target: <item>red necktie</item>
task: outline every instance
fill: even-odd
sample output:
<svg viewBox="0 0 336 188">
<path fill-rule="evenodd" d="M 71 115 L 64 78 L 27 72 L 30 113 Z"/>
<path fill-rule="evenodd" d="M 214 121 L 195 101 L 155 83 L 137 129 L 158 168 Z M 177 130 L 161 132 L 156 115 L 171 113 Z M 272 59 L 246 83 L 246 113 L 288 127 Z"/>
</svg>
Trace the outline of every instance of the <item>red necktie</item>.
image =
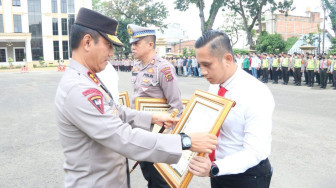
<svg viewBox="0 0 336 188">
<path fill-rule="evenodd" d="M 218 94 L 220 96 L 224 96 L 227 91 L 225 88 L 220 85 L 219 87 Z M 215 150 L 213 150 L 212 153 L 209 154 L 209 159 L 210 157 L 211 162 L 213 162 L 215 158 Z M 217 138 L 219 135 L 220 129 L 217 133 Z"/>
</svg>

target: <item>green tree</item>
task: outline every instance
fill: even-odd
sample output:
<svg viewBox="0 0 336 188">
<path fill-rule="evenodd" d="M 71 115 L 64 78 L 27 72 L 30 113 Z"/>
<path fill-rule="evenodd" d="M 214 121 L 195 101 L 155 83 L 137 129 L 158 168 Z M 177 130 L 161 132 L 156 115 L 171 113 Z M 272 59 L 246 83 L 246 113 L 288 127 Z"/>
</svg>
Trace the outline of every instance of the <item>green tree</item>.
<svg viewBox="0 0 336 188">
<path fill-rule="evenodd" d="M 261 15 L 263 11 L 264 8 L 268 5 L 272 6 L 271 10 L 273 11 L 282 9 L 286 9 L 288 6 L 291 7 L 293 2 L 292 1 L 287 1 L 285 0 L 284 3 L 276 3 L 275 0 L 228 0 L 224 2 L 224 5 L 240 15 L 243 20 L 244 29 L 247 35 L 247 38 L 250 49 L 254 49 L 254 45 L 255 46 L 253 41 L 252 30 L 257 20 L 259 20 L 259 24 L 260 30 L 261 32 Z"/>
<path fill-rule="evenodd" d="M 332 37 L 331 40 L 332 45 L 329 51 L 328 50 L 328 55 L 332 54 L 336 54 L 336 38 L 334 37 Z"/>
<path fill-rule="evenodd" d="M 233 12 L 229 11 L 231 12 L 227 12 L 224 16 L 225 17 L 224 24 L 217 29 L 219 29 L 224 31 L 229 37 L 231 41 L 232 46 L 233 46 L 238 42 L 239 36 L 239 31 L 242 31 L 244 28 L 241 18 L 237 17 L 237 14 Z"/>
<path fill-rule="evenodd" d="M 196 6 L 199 10 L 199 15 L 201 23 L 201 28 L 202 34 L 206 33 L 206 32 L 211 30 L 213 26 L 215 19 L 220 8 L 223 6 L 224 0 L 213 0 L 209 11 L 209 16 L 207 20 L 205 20 L 204 12 L 205 6 L 204 0 L 177 0 L 173 3 L 175 3 L 175 9 L 177 9 L 181 11 L 185 11 L 188 10 L 188 9 L 191 4 L 195 4 Z"/>
<path fill-rule="evenodd" d="M 162 2 L 154 2 L 150 0 L 119 0 L 107 1 L 93 0 L 93 8 L 107 16 L 111 17 L 119 21 L 119 25 L 117 35 L 120 40 L 124 43 L 124 48 L 116 48 L 115 52 L 118 56 L 121 52 L 127 57 L 131 51 L 129 41 L 129 37 L 127 29 L 127 25 L 131 23 L 134 24 L 147 27 L 148 26 L 155 26 L 161 28 L 167 27 L 162 21 L 167 18 L 168 13 L 167 9 Z"/>
<path fill-rule="evenodd" d="M 335 36 L 336 36 L 336 0 L 320 0 L 322 1 L 322 5 L 325 6 L 325 7 L 328 11 L 329 12 L 329 16 Z"/>
<path fill-rule="evenodd" d="M 288 52 L 297 41 L 298 39 L 298 38 L 294 36 L 289 38 L 288 38 L 286 42 L 286 44 L 285 51 Z"/>
<path fill-rule="evenodd" d="M 287 43 L 283 40 L 281 35 L 279 34 L 269 34 L 266 32 L 262 32 L 259 36 L 257 40 L 256 49 L 259 53 L 265 53 L 263 52 L 270 53 L 279 53 L 285 50 L 286 44 Z"/>
</svg>

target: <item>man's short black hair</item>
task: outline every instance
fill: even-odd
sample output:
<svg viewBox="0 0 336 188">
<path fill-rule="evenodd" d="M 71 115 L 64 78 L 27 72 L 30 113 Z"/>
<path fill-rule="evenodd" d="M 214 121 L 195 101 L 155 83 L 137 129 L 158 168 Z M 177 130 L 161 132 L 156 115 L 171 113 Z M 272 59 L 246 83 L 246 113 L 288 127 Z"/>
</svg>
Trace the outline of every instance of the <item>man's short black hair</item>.
<svg viewBox="0 0 336 188">
<path fill-rule="evenodd" d="M 96 31 L 91 29 L 77 24 L 73 24 L 72 28 L 71 26 L 70 41 L 70 45 L 73 50 L 77 49 L 79 46 L 80 42 L 86 34 L 89 34 L 93 39 L 96 45 L 97 42 L 98 44 L 98 40 L 101 35 Z"/>
<path fill-rule="evenodd" d="M 210 45 L 210 54 L 215 57 L 218 58 L 219 61 L 221 61 L 224 55 L 224 54 L 229 53 L 232 55 L 234 61 L 235 61 L 233 52 L 228 35 L 223 32 L 214 30 L 211 30 L 202 35 L 195 43 L 195 49 L 200 48 L 208 44 Z"/>
<path fill-rule="evenodd" d="M 145 40 L 148 42 L 153 42 L 153 47 L 155 50 L 156 46 L 156 36 L 154 35 L 148 35 L 150 36 L 145 36 L 144 39 Z"/>
</svg>

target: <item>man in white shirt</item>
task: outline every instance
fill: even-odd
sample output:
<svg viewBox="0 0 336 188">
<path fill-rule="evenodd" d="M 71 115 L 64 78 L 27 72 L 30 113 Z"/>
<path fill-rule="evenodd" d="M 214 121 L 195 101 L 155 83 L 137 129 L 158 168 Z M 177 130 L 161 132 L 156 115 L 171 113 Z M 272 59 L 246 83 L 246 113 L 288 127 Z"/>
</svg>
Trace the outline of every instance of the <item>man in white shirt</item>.
<svg viewBox="0 0 336 188">
<path fill-rule="evenodd" d="M 258 56 L 254 53 L 253 54 L 251 65 L 252 69 L 252 75 L 256 78 L 258 78 L 258 71 L 260 67 L 261 63 L 261 61 Z"/>
<path fill-rule="evenodd" d="M 119 93 L 118 84 L 119 78 L 118 74 L 112 65 L 110 61 L 106 66 L 104 70 L 96 74 L 102 83 L 106 86 L 108 91 L 110 91 L 111 94 L 115 103 L 119 104 Z"/>
<path fill-rule="evenodd" d="M 217 31 L 209 31 L 197 40 L 195 44 L 197 61 L 201 64 L 202 74 L 210 83 L 209 92 L 223 96 L 236 102 L 236 106 L 231 110 L 224 122 L 219 132 L 217 148 L 214 153 L 215 161 L 211 162 L 209 156 L 204 157 L 196 156 L 190 162 L 189 167 L 189 171 L 195 175 L 205 177 L 211 176 L 211 188 L 217 188 L 228 187 L 233 188 L 237 187 L 242 188 L 254 188 L 269 187 L 272 174 L 272 169 L 268 159 L 271 151 L 271 139 L 272 117 L 275 105 L 273 97 L 270 91 L 266 86 L 246 72 L 238 68 L 233 57 L 233 53 L 228 36 L 224 33 Z"/>
</svg>

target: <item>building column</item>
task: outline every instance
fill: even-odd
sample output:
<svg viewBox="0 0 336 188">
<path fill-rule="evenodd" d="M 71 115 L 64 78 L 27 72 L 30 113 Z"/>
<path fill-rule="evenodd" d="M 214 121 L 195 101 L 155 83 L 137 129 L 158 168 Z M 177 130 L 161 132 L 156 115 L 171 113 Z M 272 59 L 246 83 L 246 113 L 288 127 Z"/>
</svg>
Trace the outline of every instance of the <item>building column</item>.
<svg viewBox="0 0 336 188">
<path fill-rule="evenodd" d="M 25 48 L 26 58 L 26 62 L 32 62 L 32 58 L 31 43 L 31 38 L 27 38 L 25 41 Z"/>
</svg>

